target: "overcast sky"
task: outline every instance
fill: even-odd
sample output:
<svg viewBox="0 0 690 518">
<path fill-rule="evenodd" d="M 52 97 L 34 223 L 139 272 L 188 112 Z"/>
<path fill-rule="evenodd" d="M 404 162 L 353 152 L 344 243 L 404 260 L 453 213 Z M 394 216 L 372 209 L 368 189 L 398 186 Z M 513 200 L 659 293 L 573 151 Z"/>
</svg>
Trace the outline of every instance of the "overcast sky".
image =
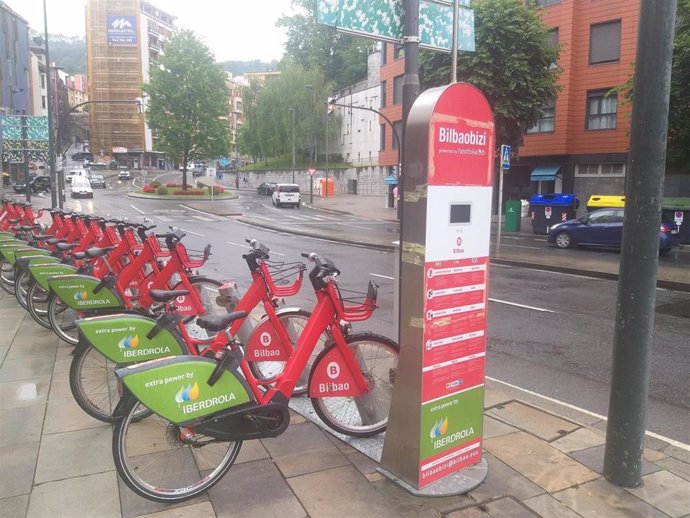
<svg viewBox="0 0 690 518">
<path fill-rule="evenodd" d="M 152 0 L 152 4 L 177 18 L 177 27 L 194 30 L 213 51 L 218 61 L 259 59 L 267 61 L 280 58 L 284 51 L 285 33 L 275 27 L 275 21 L 283 14 L 292 15 L 291 0 Z M 46 0 L 48 12 L 48 26 L 50 34 L 62 34 L 70 36 L 85 36 L 84 7 L 87 0 Z M 43 0 L 8 0 L 4 2 L 30 23 L 32 29 L 43 32 Z"/>
</svg>

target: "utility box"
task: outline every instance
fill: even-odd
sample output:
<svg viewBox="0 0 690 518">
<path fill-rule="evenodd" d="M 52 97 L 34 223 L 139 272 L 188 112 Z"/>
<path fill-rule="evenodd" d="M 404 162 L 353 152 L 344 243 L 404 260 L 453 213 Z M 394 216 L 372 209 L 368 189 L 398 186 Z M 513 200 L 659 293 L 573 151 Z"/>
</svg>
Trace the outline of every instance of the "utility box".
<svg viewBox="0 0 690 518">
<path fill-rule="evenodd" d="M 534 234 L 548 234 L 550 227 L 556 224 L 564 222 L 575 218 L 579 202 L 578 198 L 573 194 L 535 194 L 530 200 L 530 217 L 532 221 L 532 226 Z"/>
</svg>

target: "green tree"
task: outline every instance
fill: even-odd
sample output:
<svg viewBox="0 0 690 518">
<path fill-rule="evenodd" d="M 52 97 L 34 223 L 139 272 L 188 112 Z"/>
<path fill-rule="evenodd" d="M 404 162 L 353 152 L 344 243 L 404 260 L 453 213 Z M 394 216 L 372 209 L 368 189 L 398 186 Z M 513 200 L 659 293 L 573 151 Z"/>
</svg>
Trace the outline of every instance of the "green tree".
<svg viewBox="0 0 690 518">
<path fill-rule="evenodd" d="M 557 93 L 558 70 L 551 65 L 558 59 L 558 49 L 552 42 L 548 27 L 541 20 L 539 11 L 531 1 L 525 6 L 521 0 L 473 0 L 472 5 L 475 16 L 475 52 L 460 52 L 458 58 L 458 80 L 475 85 L 483 92 L 493 110 L 496 129 L 496 145 L 509 144 L 516 150 L 522 142 L 524 132 L 535 124 L 541 115 L 541 109 L 545 101 Z M 446 84 L 450 81 L 450 55 L 436 52 L 422 52 L 420 56 L 420 79 L 423 89 Z"/>
<path fill-rule="evenodd" d="M 315 2 L 311 0 L 294 0 L 293 4 L 302 7 L 304 13 L 280 18 L 276 25 L 287 30 L 286 55 L 297 64 L 306 69 L 318 69 L 339 89 L 355 83 L 365 78 L 367 73 L 367 58 L 369 51 L 373 44 L 371 40 L 337 32 L 334 28 L 317 23 L 315 15 Z"/>
<path fill-rule="evenodd" d="M 675 33 L 671 82 L 667 157 L 667 164 L 671 167 L 690 174 L 690 0 L 678 0 L 676 29 Z"/>
<path fill-rule="evenodd" d="M 144 91 L 149 97 L 146 114 L 147 121 L 158 138 L 158 146 L 172 160 L 183 165 L 183 189 L 187 189 L 187 165 L 195 159 L 214 158 L 229 154 L 229 132 L 227 120 L 229 95 L 225 82 L 225 76 L 220 65 L 216 64 L 211 52 L 191 31 L 181 31 L 167 45 L 159 66 L 153 66 L 150 71 L 151 81 L 144 85 Z"/>
</svg>

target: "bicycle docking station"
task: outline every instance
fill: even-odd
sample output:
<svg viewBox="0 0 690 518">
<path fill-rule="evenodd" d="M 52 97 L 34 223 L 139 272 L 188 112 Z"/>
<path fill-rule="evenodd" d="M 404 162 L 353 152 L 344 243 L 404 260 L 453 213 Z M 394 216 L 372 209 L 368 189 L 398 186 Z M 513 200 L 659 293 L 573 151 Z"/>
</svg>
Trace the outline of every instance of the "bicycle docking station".
<svg viewBox="0 0 690 518">
<path fill-rule="evenodd" d="M 481 483 L 488 475 L 488 465 L 482 458 L 482 442 L 491 211 L 495 136 L 492 112 L 482 93 L 470 84 L 457 83 L 424 91 L 412 106 L 405 128 L 399 298 L 399 333 L 401 349 L 388 424 L 382 452 L 380 472 L 414 494 L 421 496 L 442 496 L 466 493 Z"/>
</svg>

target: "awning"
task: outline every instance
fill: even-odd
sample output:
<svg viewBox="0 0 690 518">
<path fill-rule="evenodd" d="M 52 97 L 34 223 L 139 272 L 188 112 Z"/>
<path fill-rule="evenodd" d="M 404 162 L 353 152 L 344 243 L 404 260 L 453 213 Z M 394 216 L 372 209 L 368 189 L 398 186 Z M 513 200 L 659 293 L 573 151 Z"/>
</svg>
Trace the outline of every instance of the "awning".
<svg viewBox="0 0 690 518">
<path fill-rule="evenodd" d="M 541 166 L 538 166 L 531 172 L 530 177 L 530 181 L 554 181 L 556 176 L 559 172 L 561 167 L 560 165 L 545 165 Z"/>
</svg>

